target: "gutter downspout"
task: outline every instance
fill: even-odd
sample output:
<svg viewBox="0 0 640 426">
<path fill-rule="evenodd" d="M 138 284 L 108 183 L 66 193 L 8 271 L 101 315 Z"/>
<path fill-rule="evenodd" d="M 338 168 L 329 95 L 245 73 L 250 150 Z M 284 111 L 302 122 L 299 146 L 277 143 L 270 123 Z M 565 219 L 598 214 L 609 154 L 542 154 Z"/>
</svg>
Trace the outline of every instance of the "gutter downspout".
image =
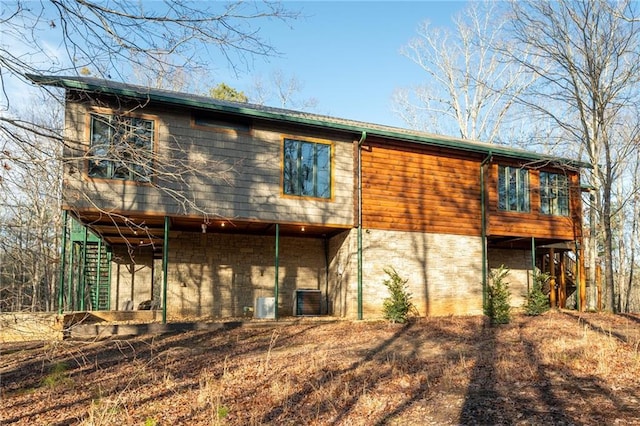
<svg viewBox="0 0 640 426">
<path fill-rule="evenodd" d="M 362 285 L 363 275 L 362 271 L 363 267 L 362 248 L 362 156 L 361 151 L 362 145 L 366 139 L 367 135 L 366 131 L 362 131 L 361 137 L 358 143 L 357 151 L 358 155 L 358 208 L 357 235 L 357 296 L 358 320 L 363 320 L 363 296 Z"/>
<path fill-rule="evenodd" d="M 487 156 L 481 163 L 480 166 L 481 206 L 481 228 L 482 250 L 482 283 L 483 311 L 486 312 L 488 300 L 487 276 L 488 270 L 488 257 L 487 240 L 486 229 L 487 225 L 486 208 L 486 198 L 485 179 L 484 166 L 490 162 L 492 158 L 492 152 L 490 149 Z"/>
</svg>

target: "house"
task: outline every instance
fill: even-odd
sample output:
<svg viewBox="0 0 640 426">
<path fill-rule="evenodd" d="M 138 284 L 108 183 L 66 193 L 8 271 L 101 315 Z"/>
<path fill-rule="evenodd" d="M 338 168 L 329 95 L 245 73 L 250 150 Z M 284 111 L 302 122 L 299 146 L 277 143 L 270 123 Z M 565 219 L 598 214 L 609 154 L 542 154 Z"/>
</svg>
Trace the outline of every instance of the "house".
<svg viewBox="0 0 640 426">
<path fill-rule="evenodd" d="M 585 307 L 582 241 L 580 162 L 500 146 L 300 112 L 226 101 L 86 77 L 30 76 L 34 83 L 62 88 L 66 94 L 64 166 L 64 208 L 67 217 L 59 301 L 62 311 L 143 309 L 161 308 L 164 318 L 231 317 L 252 313 L 261 317 L 301 314 L 326 314 L 350 318 L 381 317 L 386 267 L 394 267 L 407 282 L 420 315 L 481 314 L 486 301 L 489 270 L 504 264 L 509 270 L 513 305 L 521 304 L 536 270 L 548 271 L 554 278 L 548 290 L 553 305 Z"/>
</svg>

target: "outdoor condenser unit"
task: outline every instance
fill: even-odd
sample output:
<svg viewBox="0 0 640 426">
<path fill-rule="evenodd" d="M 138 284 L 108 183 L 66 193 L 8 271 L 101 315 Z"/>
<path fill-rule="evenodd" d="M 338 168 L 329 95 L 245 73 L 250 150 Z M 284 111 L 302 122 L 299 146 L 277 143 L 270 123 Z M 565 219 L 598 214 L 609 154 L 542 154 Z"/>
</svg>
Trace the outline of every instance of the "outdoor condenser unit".
<svg viewBox="0 0 640 426">
<path fill-rule="evenodd" d="M 275 319 L 275 297 L 258 297 L 256 300 L 255 313 L 254 318 L 270 319 Z"/>
<path fill-rule="evenodd" d="M 296 316 L 312 315 L 321 315 L 321 310 L 322 294 L 320 290 L 310 289 L 297 289 L 294 294 L 294 310 L 293 314 Z"/>
</svg>

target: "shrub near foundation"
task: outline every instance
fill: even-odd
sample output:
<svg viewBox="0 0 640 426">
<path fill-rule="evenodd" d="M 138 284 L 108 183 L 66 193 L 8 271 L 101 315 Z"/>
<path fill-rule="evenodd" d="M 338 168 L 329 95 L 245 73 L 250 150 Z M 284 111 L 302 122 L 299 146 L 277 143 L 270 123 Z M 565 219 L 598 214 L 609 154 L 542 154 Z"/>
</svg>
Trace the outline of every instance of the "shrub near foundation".
<svg viewBox="0 0 640 426">
<path fill-rule="evenodd" d="M 524 307 L 524 311 L 526 315 L 534 316 L 543 314 L 550 309 L 549 296 L 543 292 L 543 288 L 550 278 L 550 274 L 538 272 L 534 275 L 532 289 L 527 293 Z"/>
<path fill-rule="evenodd" d="M 383 301 L 383 312 L 385 318 L 393 323 L 405 323 L 408 319 L 409 315 L 416 310 L 415 306 L 411 302 L 411 295 L 407 289 L 407 284 L 408 280 L 401 277 L 393 267 L 388 267 L 383 270 L 389 277 L 382 282 L 389 289 L 390 296 Z"/>
<path fill-rule="evenodd" d="M 505 279 L 509 273 L 509 269 L 502 264 L 499 268 L 491 272 L 490 281 L 488 288 L 488 302 L 485 313 L 490 319 L 492 324 L 506 324 L 510 322 L 511 318 L 510 293 L 509 284 Z"/>
</svg>

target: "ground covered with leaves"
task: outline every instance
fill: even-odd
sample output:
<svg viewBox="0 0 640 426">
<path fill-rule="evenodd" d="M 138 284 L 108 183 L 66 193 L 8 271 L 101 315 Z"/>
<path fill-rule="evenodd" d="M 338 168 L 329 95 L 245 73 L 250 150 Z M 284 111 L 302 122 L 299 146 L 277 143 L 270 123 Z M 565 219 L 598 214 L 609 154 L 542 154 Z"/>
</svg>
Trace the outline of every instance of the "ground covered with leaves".
<svg viewBox="0 0 640 426">
<path fill-rule="evenodd" d="M 235 323 L 225 329 L 92 341 L 34 342 L 3 345 L 0 349 L 0 423 L 24 425 L 219 425 L 374 425 L 378 424 L 417 425 L 553 424 L 558 425 L 640 425 L 640 315 L 580 314 L 564 310 L 537 317 L 516 316 L 509 325 L 491 326 L 484 317 L 421 318 L 404 325 L 362 321 L 318 321 L 311 319 L 265 323 Z"/>
</svg>

